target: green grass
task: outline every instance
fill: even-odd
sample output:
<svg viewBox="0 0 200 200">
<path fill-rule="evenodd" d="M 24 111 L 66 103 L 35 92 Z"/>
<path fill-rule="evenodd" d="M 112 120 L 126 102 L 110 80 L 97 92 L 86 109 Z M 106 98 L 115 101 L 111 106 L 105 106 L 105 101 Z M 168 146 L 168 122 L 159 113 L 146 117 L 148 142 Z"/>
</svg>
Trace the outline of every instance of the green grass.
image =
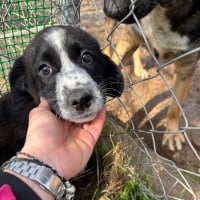
<svg viewBox="0 0 200 200">
<path fill-rule="evenodd" d="M 155 199 L 153 188 L 149 180 L 147 175 L 140 175 L 138 171 L 136 171 L 133 163 L 134 157 L 128 157 L 126 152 L 126 148 L 124 144 L 119 140 L 115 140 L 113 136 L 114 134 L 112 130 L 112 126 L 106 124 L 104 128 L 103 133 L 96 147 L 96 154 L 101 155 L 101 170 L 99 173 L 99 182 L 100 182 L 99 186 L 96 190 L 96 193 L 94 197 L 95 200 L 151 200 Z"/>
<path fill-rule="evenodd" d="M 153 191 L 152 187 L 149 182 L 147 178 L 148 177 L 144 177 L 140 179 L 135 177 L 134 177 L 124 185 L 123 189 L 116 194 L 113 199 L 118 200 L 152 200 L 154 199 L 152 193 L 153 195 Z"/>
<path fill-rule="evenodd" d="M 134 164 L 132 165 L 134 157 L 128 157 L 125 150 L 124 145 L 120 140 L 116 141 L 113 137 L 113 133 L 112 128 L 109 124 L 105 124 L 102 134 L 98 142 L 92 157 L 87 168 L 85 173 L 81 174 L 77 179 L 75 183 L 77 190 L 75 200 L 80 200 L 84 199 L 93 200 L 151 200 L 155 199 L 153 193 L 153 189 L 147 175 L 140 175 L 138 171 L 136 171 Z"/>
</svg>

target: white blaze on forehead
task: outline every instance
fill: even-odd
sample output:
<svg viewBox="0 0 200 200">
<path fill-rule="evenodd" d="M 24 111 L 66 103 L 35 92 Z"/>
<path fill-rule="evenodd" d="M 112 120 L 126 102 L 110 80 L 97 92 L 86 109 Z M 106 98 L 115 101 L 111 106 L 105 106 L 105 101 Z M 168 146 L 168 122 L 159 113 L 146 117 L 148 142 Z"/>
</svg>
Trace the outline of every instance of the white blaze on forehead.
<svg viewBox="0 0 200 200">
<path fill-rule="evenodd" d="M 44 34 L 44 39 L 57 53 L 61 61 L 61 68 L 59 73 L 57 73 L 57 86 L 55 87 L 60 88 L 57 90 L 60 90 L 65 86 L 70 89 L 73 89 L 77 87 L 77 83 L 80 83 L 81 85 L 90 84 L 93 82 L 94 86 L 92 87 L 97 88 L 96 84 L 92 79 L 88 73 L 83 69 L 82 69 L 74 63 L 72 62 L 68 56 L 68 54 L 65 47 L 64 46 L 66 39 L 66 33 L 64 29 L 58 27 L 55 29 L 53 29 Z"/>
<path fill-rule="evenodd" d="M 76 64 L 72 63 L 68 56 L 68 55 L 64 46 L 64 44 L 66 40 L 66 33 L 64 29 L 58 27 L 56 28 L 51 30 L 46 33 L 45 33 L 43 37 L 46 42 L 56 51 L 61 61 L 61 69 L 65 69 L 65 71 L 72 71 L 74 69 L 75 65 Z"/>
<path fill-rule="evenodd" d="M 57 53 L 61 61 L 61 66 L 60 73 L 57 74 L 58 78 L 59 85 L 66 85 L 69 89 L 73 89 L 77 86 L 77 82 L 81 82 L 81 84 L 88 84 L 88 82 L 91 82 L 91 78 L 86 71 L 77 66 L 76 64 L 72 62 L 68 56 L 68 54 L 66 49 L 64 46 L 66 39 L 66 33 L 64 29 L 60 28 L 56 28 L 49 31 L 44 35 L 44 39 Z"/>
</svg>

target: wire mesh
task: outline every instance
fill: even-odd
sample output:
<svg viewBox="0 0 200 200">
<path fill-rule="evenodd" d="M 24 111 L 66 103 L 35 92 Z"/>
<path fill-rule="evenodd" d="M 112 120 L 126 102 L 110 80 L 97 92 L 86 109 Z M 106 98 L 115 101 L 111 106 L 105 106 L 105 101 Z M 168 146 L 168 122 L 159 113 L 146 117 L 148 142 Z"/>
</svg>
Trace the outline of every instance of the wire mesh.
<svg viewBox="0 0 200 200">
<path fill-rule="evenodd" d="M 9 1 L 3 0 L 0 4 L 0 25 L 1 29 L 0 40 L 0 69 L 1 73 L 0 75 L 0 79 L 2 83 L 0 83 L 1 92 L 9 89 L 8 83 L 7 81 L 8 73 L 12 65 L 13 60 L 18 56 L 23 53 L 25 48 L 30 42 L 34 35 L 40 30 L 44 27 L 54 24 L 56 20 L 52 16 L 54 11 L 53 10 L 53 3 L 46 1 L 12 1 L 14 0 Z"/>
<path fill-rule="evenodd" d="M 143 52 L 145 62 L 147 60 L 148 69 L 151 76 L 144 79 L 140 79 L 134 75 L 132 63 L 123 63 L 121 60 L 122 71 L 126 81 L 126 85 L 124 93 L 121 98 L 113 100 L 112 99 L 107 102 L 107 108 L 113 115 L 118 120 L 126 127 L 123 130 L 116 128 L 113 137 L 119 137 L 129 149 L 126 151 L 126 156 L 133 159 L 131 164 L 138 173 L 149 175 L 155 191 L 152 198 L 157 199 L 200 199 L 200 176 L 199 172 L 200 168 L 200 141 L 197 136 L 200 128 L 200 123 L 198 120 L 198 114 L 200 110 L 200 104 L 198 98 L 198 92 L 200 88 L 197 83 L 200 71 L 198 66 L 191 86 L 192 92 L 187 95 L 184 105 L 180 105 L 172 89 L 172 83 L 174 71 L 172 63 L 184 57 L 189 56 L 200 50 L 200 48 L 195 49 L 171 60 L 165 63 L 161 63 L 157 60 L 141 26 L 140 22 L 134 14 L 134 1 L 132 1 L 132 9 L 129 14 L 135 18 L 138 27 L 144 38 L 146 46 L 150 53 Z M 9 90 L 9 86 L 7 81 L 8 73 L 15 58 L 20 55 L 36 33 L 44 27 L 59 23 L 74 25 L 79 26 L 94 35 L 102 46 L 102 50 L 106 47 L 110 45 L 115 53 L 115 46 L 122 33 L 128 28 L 120 22 L 111 30 L 107 30 L 105 26 L 103 7 L 103 2 L 99 0 L 65 1 L 23 1 L 15 0 L 11 1 L 3 0 L 0 4 L 0 24 L 1 28 L 0 41 L 0 88 L 1 94 Z M 176 101 L 181 112 L 180 129 L 186 139 L 186 143 L 181 151 L 171 152 L 161 145 L 161 136 L 166 133 L 165 126 L 165 120 L 167 109 L 170 103 L 171 97 Z M 149 53 L 154 62 L 152 68 L 152 63 L 148 63 Z"/>
</svg>

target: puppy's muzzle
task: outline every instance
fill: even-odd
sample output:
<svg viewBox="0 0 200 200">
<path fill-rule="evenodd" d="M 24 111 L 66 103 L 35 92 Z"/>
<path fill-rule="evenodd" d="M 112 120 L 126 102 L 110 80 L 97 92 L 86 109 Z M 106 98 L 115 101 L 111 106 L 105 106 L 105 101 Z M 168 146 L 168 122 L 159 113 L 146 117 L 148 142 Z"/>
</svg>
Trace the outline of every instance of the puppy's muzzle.
<svg viewBox="0 0 200 200">
<path fill-rule="evenodd" d="M 69 95 L 68 102 L 70 106 L 78 111 L 83 111 L 87 109 L 91 106 L 94 99 L 94 97 L 92 93 L 93 92 L 88 89 L 75 89 L 71 91 Z"/>
</svg>

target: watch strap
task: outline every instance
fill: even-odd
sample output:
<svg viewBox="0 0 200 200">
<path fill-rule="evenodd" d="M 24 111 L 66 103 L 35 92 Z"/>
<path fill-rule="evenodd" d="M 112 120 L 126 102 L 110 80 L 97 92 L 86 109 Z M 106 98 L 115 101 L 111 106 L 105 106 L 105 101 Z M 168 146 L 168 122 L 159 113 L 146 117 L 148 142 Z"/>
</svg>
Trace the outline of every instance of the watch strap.
<svg viewBox="0 0 200 200">
<path fill-rule="evenodd" d="M 4 169 L 8 169 L 18 174 L 20 174 L 32 180 L 38 184 L 42 189 L 45 189 L 51 193 L 55 198 L 60 200 L 62 199 L 71 200 L 74 198 L 75 188 L 74 186 L 70 184 L 67 180 L 63 182 L 60 177 L 57 176 L 52 169 L 40 164 L 33 161 L 34 160 L 19 158 L 15 156 L 10 160 L 2 165 L 3 170 Z"/>
</svg>

